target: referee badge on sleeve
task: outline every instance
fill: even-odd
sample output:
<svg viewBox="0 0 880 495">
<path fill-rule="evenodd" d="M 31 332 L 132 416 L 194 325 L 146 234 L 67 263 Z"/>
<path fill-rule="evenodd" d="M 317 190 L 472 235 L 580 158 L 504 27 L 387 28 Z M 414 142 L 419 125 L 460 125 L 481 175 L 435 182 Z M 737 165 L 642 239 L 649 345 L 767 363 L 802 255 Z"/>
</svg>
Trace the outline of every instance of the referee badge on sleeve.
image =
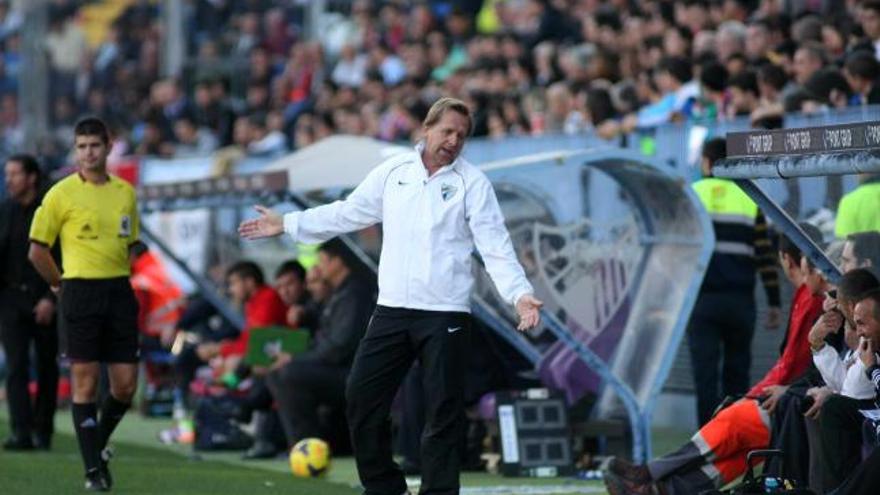
<svg viewBox="0 0 880 495">
<path fill-rule="evenodd" d="M 119 233 L 119 237 L 129 237 L 131 234 L 131 217 L 128 215 L 122 215 L 120 219 Z"/>
</svg>

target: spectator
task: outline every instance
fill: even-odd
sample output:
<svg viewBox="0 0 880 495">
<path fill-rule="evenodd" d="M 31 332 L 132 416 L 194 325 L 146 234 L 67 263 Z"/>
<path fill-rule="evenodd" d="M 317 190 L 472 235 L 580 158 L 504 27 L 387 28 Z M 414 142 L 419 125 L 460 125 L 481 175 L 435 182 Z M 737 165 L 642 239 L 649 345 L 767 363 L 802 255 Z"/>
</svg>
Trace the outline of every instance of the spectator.
<svg viewBox="0 0 880 495">
<path fill-rule="evenodd" d="M 841 257 L 841 270 L 845 272 L 858 268 L 865 268 L 871 270 L 876 276 L 880 267 L 880 232 L 876 231 L 868 231 L 854 233 L 847 235 L 846 240 L 843 246 Z"/>
<path fill-rule="evenodd" d="M 227 145 L 232 142 L 232 134 L 235 115 L 230 103 L 224 99 L 223 94 L 218 94 L 214 86 L 223 87 L 223 82 L 204 80 L 197 83 L 194 92 L 194 101 L 192 114 L 198 127 L 208 128 L 218 140 L 218 144 Z"/>
<path fill-rule="evenodd" d="M 380 74 L 385 85 L 389 86 L 393 86 L 401 82 L 406 75 L 406 67 L 402 59 L 393 53 L 386 44 L 380 43 L 373 48 L 370 53 L 370 66 Z"/>
<path fill-rule="evenodd" d="M 599 87 L 594 87 L 586 91 L 585 96 L 585 113 L 584 118 L 590 123 L 597 134 L 605 139 L 609 139 L 616 135 L 619 130 L 618 116 L 611 94 L 607 89 Z"/>
<path fill-rule="evenodd" d="M 629 123 L 624 123 L 626 130 L 630 130 L 634 124 L 640 127 L 656 125 L 665 122 L 671 121 L 678 112 L 682 111 L 688 99 L 695 97 L 698 90 L 697 86 L 689 83 L 692 77 L 692 66 L 688 60 L 680 58 L 667 58 L 661 60 L 654 78 L 657 87 L 661 93 L 660 100 L 645 107 L 638 111 L 635 121 L 630 118 Z"/>
<path fill-rule="evenodd" d="M 744 115 L 749 115 L 757 109 L 759 104 L 759 91 L 756 74 L 751 71 L 746 71 L 739 74 L 732 76 L 729 81 L 730 93 L 730 104 L 728 108 L 728 118 Z"/>
<path fill-rule="evenodd" d="M 827 108 L 845 108 L 848 104 L 850 100 L 851 89 L 842 73 L 838 69 L 829 67 L 818 70 L 807 80 L 804 86 L 810 96 Z"/>
<path fill-rule="evenodd" d="M 818 71 L 827 64 L 827 58 L 823 48 L 819 44 L 808 43 L 803 45 L 795 52 L 793 65 L 794 79 L 797 84 L 805 85 L 810 78 Z"/>
<path fill-rule="evenodd" d="M 728 71 L 724 66 L 712 60 L 701 67 L 699 79 L 700 85 L 700 95 L 693 100 L 685 112 L 688 117 L 696 120 L 705 121 L 709 123 L 717 121 L 721 117 L 725 117 L 727 103 Z"/>
<path fill-rule="evenodd" d="M 744 54 L 746 51 L 746 39 L 747 29 L 741 22 L 735 21 L 727 21 L 720 25 L 717 32 L 716 45 L 716 51 L 718 59 L 723 62 L 727 62 L 730 57 L 737 54 Z"/>
<path fill-rule="evenodd" d="M 333 82 L 341 86 L 360 87 L 364 80 L 368 65 L 368 61 L 366 56 L 357 53 L 354 46 L 350 43 L 343 46 L 339 59 L 332 73 L 331 77 Z"/>
<path fill-rule="evenodd" d="M 547 115 L 545 119 L 545 132 L 563 132 L 567 134 L 575 134 L 583 129 L 584 119 L 583 115 L 575 110 L 572 95 L 569 89 L 565 83 L 562 82 L 554 84 L 548 88 L 546 96 L 547 100 Z"/>
<path fill-rule="evenodd" d="M 176 80 L 164 79 L 153 84 L 150 89 L 150 95 L 149 106 L 147 110 L 147 119 L 153 121 L 159 132 L 161 142 L 173 142 L 174 138 L 173 122 L 178 118 L 189 112 L 189 105 L 185 97 L 181 92 Z"/>
<path fill-rule="evenodd" d="M 749 24 L 746 30 L 745 47 L 744 53 L 752 63 L 757 64 L 767 61 L 767 55 L 771 48 L 770 30 L 767 21 L 759 20 Z"/>
<path fill-rule="evenodd" d="M 87 49 L 85 35 L 82 30 L 77 24 L 74 18 L 66 13 L 59 12 L 50 19 L 49 31 L 45 41 L 50 63 L 56 78 L 57 83 L 53 85 L 53 89 L 65 91 L 70 95 L 76 75 L 84 63 L 87 55 Z"/>
<path fill-rule="evenodd" d="M 821 43 L 822 39 L 822 20 L 816 15 L 808 14 L 795 21 L 791 28 L 791 37 L 794 42 L 800 45 L 817 43 Z"/>
<path fill-rule="evenodd" d="M 877 83 L 880 78 L 880 63 L 872 53 L 865 51 L 857 51 L 849 56 L 846 60 L 843 73 L 848 83 L 854 94 L 852 104 L 856 105 L 875 104 L 880 104 L 880 84 Z"/>
<path fill-rule="evenodd" d="M 286 138 L 279 128 L 281 123 L 281 116 L 274 112 L 272 120 L 267 119 L 267 116 L 262 114 L 255 114 L 248 118 L 248 126 L 250 130 L 249 144 L 247 146 L 248 155 L 274 157 L 287 151 Z"/>
<path fill-rule="evenodd" d="M 782 111 L 782 94 L 785 87 L 788 82 L 788 78 L 785 72 L 780 66 L 770 63 L 765 63 L 759 69 L 757 75 L 757 80 L 762 106 L 773 106 L 780 114 Z"/>
<path fill-rule="evenodd" d="M 201 157 L 206 156 L 213 152 L 218 146 L 218 140 L 209 130 L 203 127 L 197 127 L 195 120 L 190 115 L 182 115 L 175 120 L 173 124 L 175 140 L 174 149 L 174 158 Z"/>
<path fill-rule="evenodd" d="M 862 2 L 858 12 L 858 20 L 862 28 L 862 30 L 866 38 L 865 42 L 868 48 L 873 51 L 876 58 L 880 61 L 880 2 L 873 0 Z"/>
<path fill-rule="evenodd" d="M 528 6 L 527 14 L 531 19 L 535 29 L 528 34 L 526 42 L 528 46 L 533 47 L 542 42 L 550 40 L 560 41 L 568 39 L 574 35 L 574 33 L 564 16 L 549 0 L 527 0 Z"/>
</svg>

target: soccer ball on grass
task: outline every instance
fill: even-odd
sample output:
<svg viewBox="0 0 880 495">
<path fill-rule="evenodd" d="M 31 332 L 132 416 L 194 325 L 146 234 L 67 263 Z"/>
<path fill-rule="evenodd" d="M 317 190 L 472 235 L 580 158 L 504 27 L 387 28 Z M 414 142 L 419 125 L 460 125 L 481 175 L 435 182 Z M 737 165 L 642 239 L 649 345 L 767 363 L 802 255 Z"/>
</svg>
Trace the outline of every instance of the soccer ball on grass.
<svg viewBox="0 0 880 495">
<path fill-rule="evenodd" d="M 314 438 L 307 438 L 300 441 L 292 448 L 289 456 L 290 466 L 294 476 L 307 478 L 310 477 L 318 477 L 323 475 L 328 471 L 330 463 L 330 449 L 326 442 L 320 439 Z"/>
</svg>

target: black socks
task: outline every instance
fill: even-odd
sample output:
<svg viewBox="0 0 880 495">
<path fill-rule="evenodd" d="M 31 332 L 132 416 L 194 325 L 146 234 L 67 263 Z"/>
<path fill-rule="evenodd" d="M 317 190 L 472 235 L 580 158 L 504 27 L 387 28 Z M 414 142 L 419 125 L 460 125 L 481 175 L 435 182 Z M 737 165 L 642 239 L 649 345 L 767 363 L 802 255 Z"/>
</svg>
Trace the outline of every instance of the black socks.
<svg viewBox="0 0 880 495">
<path fill-rule="evenodd" d="M 87 472 L 99 468 L 99 437 L 98 430 L 97 409 L 95 403 L 84 403 L 84 404 L 72 403 L 72 415 L 78 442 L 85 468 Z"/>
<path fill-rule="evenodd" d="M 86 471 L 99 468 L 100 453 L 106 446 L 109 438 L 127 411 L 130 407 L 130 403 L 124 403 L 115 399 L 112 395 L 108 395 L 101 408 L 100 420 L 98 420 L 97 408 L 95 403 L 73 404 L 72 409 L 73 420 L 80 449 Z"/>
<path fill-rule="evenodd" d="M 98 451 L 102 450 L 107 444 L 109 438 L 131 405 L 130 403 L 124 403 L 116 399 L 109 393 L 102 406 L 101 411 L 100 420 L 98 424 L 98 433 L 99 437 Z"/>
</svg>

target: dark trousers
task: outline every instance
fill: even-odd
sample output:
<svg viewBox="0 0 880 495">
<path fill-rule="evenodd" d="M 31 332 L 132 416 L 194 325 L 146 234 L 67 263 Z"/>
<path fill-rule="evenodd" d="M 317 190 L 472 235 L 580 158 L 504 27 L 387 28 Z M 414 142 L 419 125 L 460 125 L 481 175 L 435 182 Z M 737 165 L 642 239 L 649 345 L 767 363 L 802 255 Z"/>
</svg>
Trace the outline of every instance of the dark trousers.
<svg viewBox="0 0 880 495">
<path fill-rule="evenodd" d="M 423 431 L 425 412 L 425 402 L 426 398 L 422 384 L 423 379 L 421 367 L 416 363 L 409 371 L 401 387 L 401 393 L 402 411 L 398 428 L 397 446 L 399 454 L 413 467 L 421 467 L 421 435 Z"/>
<path fill-rule="evenodd" d="M 56 408 L 59 369 L 57 364 L 58 336 L 55 325 L 44 326 L 36 324 L 31 308 L 9 303 L 8 298 L 0 299 L 0 330 L 9 368 L 6 384 L 11 425 L 13 435 L 24 438 L 34 434 L 44 439 L 50 439 L 54 430 L 53 420 Z M 37 393 L 35 403 L 32 404 L 28 389 L 31 368 L 30 355 L 31 344 L 33 344 L 36 360 Z"/>
<path fill-rule="evenodd" d="M 654 459 L 647 464 L 649 470 L 656 483 L 663 488 L 663 493 L 670 495 L 687 495 L 700 493 L 716 488 L 716 483 L 702 468 L 710 462 L 707 457 L 693 441 L 689 441 L 675 451 Z"/>
<path fill-rule="evenodd" d="M 875 407 L 872 400 L 858 400 L 835 394 L 830 397 L 822 406 L 819 418 L 821 448 L 824 455 L 821 464 L 823 480 L 823 492 L 828 492 L 837 488 L 853 471 L 861 461 L 862 433 L 862 424 L 865 418 L 860 414 L 859 409 L 871 409 Z"/>
<path fill-rule="evenodd" d="M 834 491 L 831 495 L 875 495 L 880 487 L 880 448 L 875 448 L 865 461 L 861 463 L 838 489 Z"/>
<path fill-rule="evenodd" d="M 332 406 L 341 407 L 344 402 L 345 384 L 348 369 L 342 367 L 325 365 L 318 363 L 297 361 L 295 356 L 291 362 L 267 375 L 266 383 L 277 404 L 279 417 L 287 439 L 287 444 L 291 447 L 304 438 L 321 437 L 321 427 L 318 411 L 320 405 L 325 404 Z"/>
<path fill-rule="evenodd" d="M 196 352 L 197 346 L 193 344 L 184 344 L 179 355 L 177 355 L 174 361 L 174 365 L 177 395 L 183 404 L 189 404 L 189 389 L 190 385 L 195 378 L 196 373 L 199 367 L 207 364 L 199 358 Z"/>
<path fill-rule="evenodd" d="M 687 331 L 697 399 L 697 410 L 699 425 L 704 425 L 710 420 L 715 409 L 725 396 L 741 396 L 749 390 L 749 373 L 751 361 L 751 344 L 755 326 L 756 311 L 753 293 L 744 291 L 701 293 L 692 312 Z"/>
<path fill-rule="evenodd" d="M 765 472 L 797 481 L 799 486 L 807 486 L 810 480 L 810 452 L 814 447 L 809 444 L 806 424 L 808 419 L 803 415 L 803 409 L 806 387 L 792 386 L 780 399 L 772 416 L 771 448 L 782 450 L 784 454 L 783 458 L 774 457 L 766 462 Z"/>
<path fill-rule="evenodd" d="M 390 422 L 389 416 L 392 399 L 416 357 L 420 360 L 426 397 L 426 423 L 422 434 L 421 451 L 422 475 L 420 494 L 455 494 L 459 493 L 460 440 L 464 423 L 464 378 L 470 334 L 470 317 L 467 313 L 411 310 L 378 306 L 356 354 L 346 389 L 347 413 L 359 475 L 366 495 L 402 495 L 407 489 L 403 473 L 392 458 Z"/>
</svg>

